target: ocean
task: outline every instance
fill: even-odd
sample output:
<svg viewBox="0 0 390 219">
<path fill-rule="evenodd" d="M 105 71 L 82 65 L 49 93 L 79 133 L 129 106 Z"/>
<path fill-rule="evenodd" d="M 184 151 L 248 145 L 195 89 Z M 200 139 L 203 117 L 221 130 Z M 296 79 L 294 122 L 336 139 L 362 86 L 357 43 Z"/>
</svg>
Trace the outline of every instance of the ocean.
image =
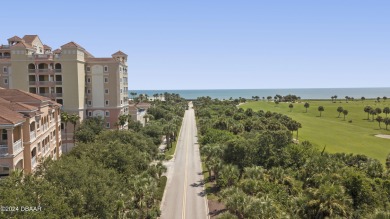
<svg viewBox="0 0 390 219">
<path fill-rule="evenodd" d="M 156 93 L 160 94 L 165 92 L 178 94 L 182 97 L 186 99 L 196 99 L 197 97 L 208 96 L 212 98 L 224 99 L 228 99 L 231 97 L 234 99 L 240 97 L 250 99 L 254 96 L 259 96 L 261 100 L 263 96 L 264 97 L 271 96 L 273 97 L 277 94 L 284 96 L 289 94 L 298 96 L 302 99 L 331 99 L 331 96 L 337 95 L 338 99 L 343 99 L 347 96 L 352 97 L 356 99 L 360 99 L 361 97 L 370 98 L 374 98 L 386 96 L 386 97 L 390 98 L 390 87 L 383 88 L 306 88 L 302 89 L 298 88 L 290 89 L 232 89 L 186 90 L 135 90 L 129 91 L 129 97 L 131 98 L 130 92 L 136 92 L 137 95 L 142 94 L 146 94 L 151 97 Z"/>
</svg>

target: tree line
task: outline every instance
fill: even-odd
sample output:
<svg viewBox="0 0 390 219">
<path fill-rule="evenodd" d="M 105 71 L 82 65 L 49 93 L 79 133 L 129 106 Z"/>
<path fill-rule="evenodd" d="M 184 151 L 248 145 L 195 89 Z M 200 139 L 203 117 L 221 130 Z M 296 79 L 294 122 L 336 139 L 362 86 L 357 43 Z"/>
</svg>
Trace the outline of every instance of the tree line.
<svg viewBox="0 0 390 219">
<path fill-rule="evenodd" d="M 384 218 L 390 216 L 390 155 L 387 159 L 385 167 L 378 160 L 370 158 L 364 155 L 339 153 L 333 154 L 326 152 L 326 148 L 318 149 L 309 142 L 305 141 L 298 144 L 293 142 L 293 132 L 299 132 L 299 123 L 284 115 L 260 110 L 255 112 L 251 109 L 244 110 L 235 106 L 231 101 L 222 101 L 199 98 L 194 103 L 198 126 L 200 147 L 202 158 L 209 176 L 207 180 L 213 187 L 207 191 L 214 193 L 225 206 L 227 210 L 220 218 L 345 218 Z"/>
</svg>

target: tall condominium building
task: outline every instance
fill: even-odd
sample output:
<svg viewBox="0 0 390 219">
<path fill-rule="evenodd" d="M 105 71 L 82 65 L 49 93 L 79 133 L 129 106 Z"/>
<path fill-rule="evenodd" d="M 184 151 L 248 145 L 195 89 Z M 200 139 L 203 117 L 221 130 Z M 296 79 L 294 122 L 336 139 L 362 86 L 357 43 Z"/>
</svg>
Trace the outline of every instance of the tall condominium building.
<svg viewBox="0 0 390 219">
<path fill-rule="evenodd" d="M 49 157 L 56 159 L 60 157 L 62 153 L 61 146 L 61 126 L 60 109 L 61 105 L 53 101 L 48 98 L 15 89 L 0 89 L 0 176 L 8 175 L 12 170 L 19 169 L 27 173 L 31 173 L 40 162 Z"/>
<path fill-rule="evenodd" d="M 51 47 L 43 44 L 37 35 L 26 35 L 22 38 L 15 36 L 8 39 L 8 44 L 0 46 L 0 86 L 7 88 L 14 88 L 33 93 L 50 98 L 63 106 L 63 111 L 73 114 L 79 115 L 81 120 L 87 117 L 98 116 L 104 118 L 106 128 L 112 129 L 117 128 L 118 117 L 122 114 L 128 114 L 128 90 L 127 55 L 120 51 L 113 54 L 108 58 L 96 58 L 82 47 L 74 42 L 70 42 L 63 45 L 58 49 L 52 51 Z M 68 124 L 66 136 L 63 137 L 64 143 L 68 143 L 72 146 L 72 133 L 73 126 Z"/>
</svg>

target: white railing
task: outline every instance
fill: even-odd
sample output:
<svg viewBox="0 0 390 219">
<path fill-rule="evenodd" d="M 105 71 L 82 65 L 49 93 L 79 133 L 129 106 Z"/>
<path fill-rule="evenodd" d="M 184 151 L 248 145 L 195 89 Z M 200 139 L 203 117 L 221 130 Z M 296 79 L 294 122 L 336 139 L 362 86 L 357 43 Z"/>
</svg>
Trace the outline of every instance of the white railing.
<svg viewBox="0 0 390 219">
<path fill-rule="evenodd" d="M 36 163 L 36 156 L 31 159 L 31 163 L 32 167 L 35 167 Z"/>
<path fill-rule="evenodd" d="M 8 150 L 8 146 L 6 145 L 0 145 L 0 157 L 7 156 L 9 154 Z"/>
<path fill-rule="evenodd" d="M 21 143 L 21 139 L 19 140 L 15 142 L 14 141 L 13 148 L 13 153 L 14 155 L 18 153 L 23 150 L 23 147 Z"/>
<path fill-rule="evenodd" d="M 35 131 L 36 130 L 30 132 L 30 141 L 34 141 L 36 139 L 36 135 Z"/>
</svg>

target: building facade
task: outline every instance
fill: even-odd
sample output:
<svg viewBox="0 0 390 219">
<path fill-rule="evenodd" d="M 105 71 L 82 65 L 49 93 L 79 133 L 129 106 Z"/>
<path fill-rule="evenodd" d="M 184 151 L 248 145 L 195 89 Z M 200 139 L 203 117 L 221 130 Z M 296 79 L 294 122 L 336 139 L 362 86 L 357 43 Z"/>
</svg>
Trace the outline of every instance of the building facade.
<svg viewBox="0 0 390 219">
<path fill-rule="evenodd" d="M 105 121 L 106 128 L 113 129 L 117 128 L 118 117 L 122 114 L 128 114 L 128 94 L 127 55 L 120 51 L 107 58 L 96 58 L 81 46 L 74 42 L 70 42 L 63 45 L 58 49 L 52 51 L 51 47 L 44 45 L 38 35 L 26 35 L 22 38 L 15 36 L 8 39 L 8 44 L 0 46 L 0 86 L 7 88 L 14 88 L 40 95 L 51 99 L 62 105 L 64 111 L 70 114 L 77 114 L 81 121 L 87 117 L 96 116 L 101 116 Z M 73 126 L 68 124 L 67 133 L 63 133 L 65 141 L 72 147 L 72 133 Z"/>
<path fill-rule="evenodd" d="M 0 131 L 1 135 L 0 140 L 0 176 L 8 175 L 13 170 L 20 169 L 27 173 L 33 172 L 37 165 L 45 159 L 49 157 L 55 160 L 59 158 L 62 153 L 61 146 L 62 142 L 61 137 L 61 128 L 60 109 L 61 105 L 53 101 L 48 98 L 15 89 L 0 89 Z"/>
</svg>

